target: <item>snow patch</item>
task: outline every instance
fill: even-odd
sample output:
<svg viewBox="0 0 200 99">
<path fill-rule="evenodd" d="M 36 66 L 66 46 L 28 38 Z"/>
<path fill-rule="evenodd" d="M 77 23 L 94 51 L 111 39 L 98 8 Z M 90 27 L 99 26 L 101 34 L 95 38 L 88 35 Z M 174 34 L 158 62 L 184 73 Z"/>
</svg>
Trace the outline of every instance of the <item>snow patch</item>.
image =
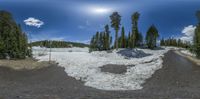
<svg viewBox="0 0 200 99">
<path fill-rule="evenodd" d="M 59 48 L 61 49 L 56 49 L 51 53 L 52 57 L 52 60 L 58 62 L 60 66 L 64 67 L 67 74 L 77 79 L 77 80 L 81 80 L 84 81 L 86 86 L 88 86 L 99 89 L 106 90 L 135 90 L 142 89 L 142 85 L 145 81 L 146 79 L 150 78 L 155 71 L 161 68 L 162 68 L 162 64 L 163 60 L 162 59 L 163 55 L 170 49 L 158 50 L 154 50 L 142 49 L 132 50 L 120 49 L 119 51 L 115 50 L 113 52 L 109 53 L 105 51 L 98 51 L 90 53 L 89 53 L 87 48 L 78 48 L 79 50 L 76 48 L 65 49 Z M 116 74 L 104 72 L 101 72 L 100 66 L 101 67 L 108 64 L 127 65 L 134 65 L 134 66 L 127 68 L 127 72 L 124 74 Z M 33 53 L 35 57 L 41 61 L 48 61 L 48 55 L 40 56 L 34 54 L 35 50 L 33 50 Z M 129 58 L 126 57 L 130 54 Z M 140 58 L 137 58 L 139 54 Z M 71 51 L 69 53 L 69 50 L 73 50 Z M 40 48 L 43 49 L 45 48 Z M 119 53 L 122 52 L 124 53 Z"/>
<path fill-rule="evenodd" d="M 192 56 L 195 57 L 196 55 L 192 53 L 188 50 L 184 49 L 183 48 L 180 52 L 186 55 Z"/>
</svg>

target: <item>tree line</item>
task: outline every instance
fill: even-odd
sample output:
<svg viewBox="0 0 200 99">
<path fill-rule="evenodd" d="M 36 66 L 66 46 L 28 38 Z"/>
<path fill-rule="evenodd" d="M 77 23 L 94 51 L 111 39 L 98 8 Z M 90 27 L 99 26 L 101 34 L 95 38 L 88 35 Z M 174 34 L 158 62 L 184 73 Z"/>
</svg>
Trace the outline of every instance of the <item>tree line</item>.
<svg viewBox="0 0 200 99">
<path fill-rule="evenodd" d="M 28 39 L 26 33 L 23 32 L 20 25 L 16 23 L 11 14 L 12 13 L 10 13 L 6 11 L 0 11 L 0 58 L 3 59 L 7 58 L 16 59 L 23 59 L 27 57 L 31 57 L 31 50 L 29 46 L 28 45 Z"/>
<path fill-rule="evenodd" d="M 160 46 L 170 46 L 179 47 L 183 48 L 190 49 L 191 45 L 192 44 L 188 41 L 184 41 L 180 39 L 170 38 L 166 39 L 162 38 L 160 41 Z"/>
<path fill-rule="evenodd" d="M 112 37 L 110 35 L 109 26 L 107 25 L 103 28 L 105 28 L 105 30 L 101 32 L 96 32 L 96 33 L 92 38 L 90 42 L 90 51 L 95 51 L 100 50 L 98 51 L 105 50 L 109 50 L 112 43 Z"/>
<path fill-rule="evenodd" d="M 120 27 L 121 25 L 121 17 L 118 12 L 113 12 L 111 16 L 110 14 L 111 26 L 115 32 L 115 36 L 114 45 L 112 45 L 112 38 L 110 34 L 111 33 L 109 29 L 109 25 L 105 25 L 105 27 L 104 31 L 100 32 L 96 32 L 96 34 L 91 38 L 90 47 L 90 51 L 96 51 L 109 50 L 115 48 L 115 49 L 122 48 L 131 48 L 140 47 L 146 45 L 148 48 L 153 49 L 156 47 L 157 39 L 159 37 L 159 33 L 157 29 L 154 25 L 150 26 L 146 34 L 146 35 L 145 39 L 146 43 L 144 43 L 144 39 L 142 33 L 139 32 L 138 26 L 138 22 L 140 15 L 138 12 L 133 13 L 131 17 L 131 26 L 132 24 L 131 32 L 128 33 L 128 37 L 127 35 L 126 37 L 125 28 L 124 26 Z M 118 33 L 121 28 L 121 34 L 119 37 Z"/>
<path fill-rule="evenodd" d="M 52 48 L 62 48 L 77 47 L 88 47 L 88 45 L 87 44 L 72 42 L 62 41 L 48 40 L 44 40 L 42 41 L 38 41 L 30 43 L 30 46 L 37 46 L 49 48 L 51 47 Z"/>
</svg>

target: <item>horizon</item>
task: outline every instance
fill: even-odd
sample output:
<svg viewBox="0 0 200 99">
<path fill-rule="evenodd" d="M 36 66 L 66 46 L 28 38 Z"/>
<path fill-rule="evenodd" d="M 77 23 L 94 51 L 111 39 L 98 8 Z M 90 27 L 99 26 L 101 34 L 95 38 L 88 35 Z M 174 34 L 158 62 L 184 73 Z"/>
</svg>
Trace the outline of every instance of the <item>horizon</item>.
<svg viewBox="0 0 200 99">
<path fill-rule="evenodd" d="M 191 41 L 193 37 L 194 33 L 195 26 L 197 23 L 195 12 L 200 9 L 200 1 L 196 0 L 189 0 L 191 1 L 183 0 L 173 0 L 165 1 L 153 0 L 149 1 L 141 0 L 142 1 L 134 0 L 119 0 L 115 1 L 111 0 L 104 0 L 100 1 L 94 0 L 95 1 L 87 0 L 70 0 L 66 1 L 62 0 L 58 1 L 50 1 L 42 0 L 44 1 L 34 0 L 25 1 L 23 0 L 7 0 L 5 1 L 0 1 L 0 10 L 3 10 L 11 12 L 14 18 L 22 27 L 23 31 L 29 35 L 29 40 L 33 41 L 48 40 L 59 40 L 75 42 L 83 43 L 88 44 L 92 36 L 98 31 L 103 31 L 104 26 L 107 24 L 110 26 L 110 20 L 109 16 L 115 11 L 119 12 L 122 17 L 121 23 L 121 27 L 124 26 L 125 28 L 126 36 L 130 30 L 131 32 L 131 16 L 134 12 L 139 11 L 140 15 L 138 27 L 140 32 L 145 36 L 147 29 L 153 24 L 159 29 L 160 38 L 168 38 L 170 37 L 179 38 L 186 41 Z M 112 27 L 110 27 L 112 37 L 115 34 Z"/>
</svg>

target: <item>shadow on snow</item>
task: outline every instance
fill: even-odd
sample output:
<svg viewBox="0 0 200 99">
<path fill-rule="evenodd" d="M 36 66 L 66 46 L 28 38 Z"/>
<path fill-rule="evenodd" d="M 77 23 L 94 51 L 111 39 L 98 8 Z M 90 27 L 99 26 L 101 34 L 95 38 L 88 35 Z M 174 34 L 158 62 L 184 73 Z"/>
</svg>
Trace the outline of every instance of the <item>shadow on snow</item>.
<svg viewBox="0 0 200 99">
<path fill-rule="evenodd" d="M 145 53 L 144 51 L 136 49 L 124 49 L 117 52 L 117 53 L 123 56 L 128 59 L 131 58 L 140 58 L 152 55 L 152 54 Z"/>
</svg>

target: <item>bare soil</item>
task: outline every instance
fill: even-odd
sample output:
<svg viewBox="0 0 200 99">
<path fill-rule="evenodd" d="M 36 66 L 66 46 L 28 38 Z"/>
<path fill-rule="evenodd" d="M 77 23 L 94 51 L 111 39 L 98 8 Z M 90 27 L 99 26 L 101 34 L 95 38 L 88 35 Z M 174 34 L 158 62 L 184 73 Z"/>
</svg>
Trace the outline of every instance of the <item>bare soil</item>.
<svg viewBox="0 0 200 99">
<path fill-rule="evenodd" d="M 34 69 L 38 69 L 49 66 L 49 62 L 38 62 L 37 60 L 30 58 L 26 58 L 28 59 L 14 60 L 0 60 L 0 66 L 7 67 L 17 70 L 21 70 L 24 69 L 29 70 Z"/>
<path fill-rule="evenodd" d="M 105 72 L 117 74 L 123 74 L 127 72 L 127 66 L 123 65 L 107 64 L 109 65 L 105 65 L 101 67 L 100 67 L 102 72 Z"/>
</svg>

